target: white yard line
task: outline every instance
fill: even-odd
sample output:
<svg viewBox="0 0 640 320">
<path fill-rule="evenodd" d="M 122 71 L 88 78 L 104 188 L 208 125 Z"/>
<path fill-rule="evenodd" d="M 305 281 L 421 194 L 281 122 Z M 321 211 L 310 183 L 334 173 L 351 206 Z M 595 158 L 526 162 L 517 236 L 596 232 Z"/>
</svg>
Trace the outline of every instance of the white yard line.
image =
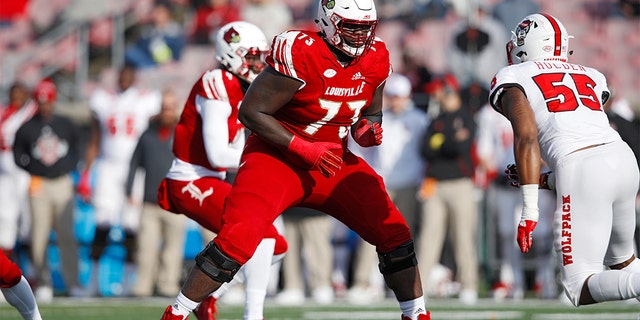
<svg viewBox="0 0 640 320">
<path fill-rule="evenodd" d="M 439 311 L 432 314 L 432 318 L 440 320 L 485 320 L 489 319 L 496 320 L 521 320 L 525 313 L 517 311 L 502 311 L 495 310 L 469 311 Z M 372 311 L 358 312 L 350 311 L 338 312 L 334 311 L 330 312 L 314 311 L 316 312 L 305 312 L 302 319 L 317 320 L 330 320 L 359 319 L 363 320 L 367 319 L 371 320 L 384 319 L 395 319 L 400 317 L 400 311 L 391 312 L 387 311 L 381 312 Z"/>
<path fill-rule="evenodd" d="M 640 310 L 639 313 L 593 313 L 587 314 L 579 313 L 549 313 L 534 315 L 532 316 L 532 320 L 598 320 L 633 320 L 638 319 L 638 316 L 640 316 Z"/>
<path fill-rule="evenodd" d="M 467 311 L 438 311 L 432 314 L 432 318 L 440 320 L 521 320 L 525 316 L 525 312 L 515 311 L 483 310 L 471 310 Z M 348 311 L 313 311 L 303 313 L 303 319 L 308 320 L 342 320 L 346 319 L 365 320 L 392 319 L 399 318 L 399 311 L 364 311 L 360 312 Z M 595 313 L 543 313 L 532 316 L 531 320 L 633 320 L 637 319 L 640 314 L 636 313 Z"/>
</svg>

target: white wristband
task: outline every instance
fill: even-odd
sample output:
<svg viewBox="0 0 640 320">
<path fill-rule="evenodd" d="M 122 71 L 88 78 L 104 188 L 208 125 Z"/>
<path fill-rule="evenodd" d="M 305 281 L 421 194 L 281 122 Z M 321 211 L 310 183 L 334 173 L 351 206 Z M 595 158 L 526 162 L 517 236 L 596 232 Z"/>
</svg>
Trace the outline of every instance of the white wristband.
<svg viewBox="0 0 640 320">
<path fill-rule="evenodd" d="M 539 214 L 538 203 L 538 184 L 529 184 L 520 186 L 523 197 L 523 205 L 524 203 L 521 220 L 532 220 L 537 222 Z"/>
</svg>

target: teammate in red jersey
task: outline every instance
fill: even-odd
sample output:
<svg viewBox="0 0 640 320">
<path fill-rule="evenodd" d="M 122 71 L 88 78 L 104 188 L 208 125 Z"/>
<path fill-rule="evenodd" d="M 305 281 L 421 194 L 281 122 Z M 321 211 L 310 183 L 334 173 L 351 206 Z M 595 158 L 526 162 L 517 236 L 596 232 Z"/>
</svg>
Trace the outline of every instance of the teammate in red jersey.
<svg viewBox="0 0 640 320">
<path fill-rule="evenodd" d="M 245 140 L 244 128 L 238 120 L 238 108 L 250 83 L 264 67 L 264 60 L 269 49 L 265 36 L 257 26 L 243 21 L 228 23 L 219 30 L 216 41 L 216 57 L 222 67 L 206 71 L 194 84 L 175 131 L 175 139 L 173 145 L 174 161 L 159 189 L 158 196 L 160 206 L 169 211 L 184 214 L 215 233 L 220 232 L 223 221 L 222 216 L 224 202 L 232 186 L 225 180 L 227 169 L 237 169 Z M 246 290 L 245 311 L 244 319 L 254 320 L 263 318 L 263 307 L 269 279 L 268 269 L 274 260 L 281 259 L 288 246 L 273 225 L 269 225 L 254 256 L 235 277 L 236 281 L 244 281 Z M 226 286 L 205 299 L 194 313 L 199 320 L 213 320 L 215 311 L 215 300 L 226 290 Z M 187 302 L 179 295 L 173 308 L 175 312 L 183 311 L 188 315 L 198 304 Z"/>
<path fill-rule="evenodd" d="M 333 216 L 355 231 L 365 240 L 376 246 L 380 262 L 379 268 L 388 286 L 393 290 L 402 310 L 402 319 L 428 319 L 411 233 L 403 217 L 387 195 L 382 178 L 365 162 L 346 149 L 346 138 L 350 131 L 356 142 L 366 147 L 382 143 L 381 105 L 384 82 L 391 72 L 389 53 L 384 43 L 374 36 L 377 18 L 374 2 L 370 0 L 321 0 L 318 7 L 317 24 L 322 32 L 300 31 L 287 31 L 275 37 L 265 70 L 255 80 L 247 92 L 239 110 L 239 120 L 254 133 L 247 139 L 235 181 L 224 207 L 224 223 L 216 238 L 196 257 L 196 263 L 182 289 L 185 299 L 197 303 L 225 282 L 230 281 L 241 266 L 249 260 L 278 215 L 287 208 L 301 206 L 317 209 Z M 173 319 L 184 319 L 184 314 Z M 164 320 L 173 318 L 165 314 Z"/>
<path fill-rule="evenodd" d="M 25 320 L 41 320 L 42 318 L 35 298 L 30 286 L 19 267 L 8 258 L 4 254 L 3 250 L 0 250 L 0 290 L 8 302 L 15 307 Z"/>
</svg>

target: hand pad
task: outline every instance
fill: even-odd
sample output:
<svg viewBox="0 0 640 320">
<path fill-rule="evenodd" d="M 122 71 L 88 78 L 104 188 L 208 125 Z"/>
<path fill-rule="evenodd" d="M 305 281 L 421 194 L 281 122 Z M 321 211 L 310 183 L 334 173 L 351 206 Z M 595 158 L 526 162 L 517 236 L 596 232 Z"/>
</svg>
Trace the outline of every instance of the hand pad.
<svg viewBox="0 0 640 320">
<path fill-rule="evenodd" d="M 310 142 L 296 136 L 294 136 L 289 145 L 288 150 L 298 155 L 308 164 L 314 169 L 319 171 L 327 178 L 335 176 L 336 172 L 341 169 L 342 159 L 330 150 L 335 149 L 341 149 L 342 145 L 338 143 L 328 142 Z"/>
<path fill-rule="evenodd" d="M 380 123 L 371 121 L 363 117 L 358 123 L 353 134 L 353 138 L 360 146 L 364 147 L 368 147 L 382 144 L 382 134 L 383 130 Z"/>
<path fill-rule="evenodd" d="M 530 249 L 532 245 L 532 233 L 536 226 L 537 222 L 533 220 L 529 220 L 521 219 L 521 220 L 518 226 L 517 237 L 517 241 L 522 253 L 527 253 Z"/>
</svg>

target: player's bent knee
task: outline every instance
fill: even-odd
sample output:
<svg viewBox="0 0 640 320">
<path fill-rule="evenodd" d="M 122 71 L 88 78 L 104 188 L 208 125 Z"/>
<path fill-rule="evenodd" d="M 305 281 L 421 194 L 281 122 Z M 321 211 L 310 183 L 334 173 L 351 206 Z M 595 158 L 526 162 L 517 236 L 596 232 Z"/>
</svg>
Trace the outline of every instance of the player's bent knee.
<svg viewBox="0 0 640 320">
<path fill-rule="evenodd" d="M 379 263 L 379 269 L 382 274 L 391 274 L 408 268 L 417 266 L 417 259 L 415 253 L 413 240 L 410 240 L 391 251 L 386 253 L 378 253 Z"/>
<path fill-rule="evenodd" d="M 0 263 L 0 288 L 9 288 L 14 286 L 20 282 L 22 275 L 20 268 L 16 264 L 12 262 L 6 257 L 2 256 L 7 260 Z"/>
<path fill-rule="evenodd" d="M 197 267 L 204 273 L 212 279 L 220 283 L 231 281 L 240 268 L 241 265 L 221 252 L 212 240 L 195 258 Z"/>
<path fill-rule="evenodd" d="M 274 251 L 274 255 L 284 255 L 284 254 L 288 249 L 288 243 L 284 237 L 279 234 L 275 236 L 276 241 Z"/>
<path fill-rule="evenodd" d="M 586 278 L 580 279 L 578 277 L 574 277 L 574 278 L 570 280 L 564 279 L 562 283 L 565 293 L 565 294 L 574 307 L 580 306 L 580 297 L 581 299 L 583 285 L 585 284 Z"/>
</svg>

